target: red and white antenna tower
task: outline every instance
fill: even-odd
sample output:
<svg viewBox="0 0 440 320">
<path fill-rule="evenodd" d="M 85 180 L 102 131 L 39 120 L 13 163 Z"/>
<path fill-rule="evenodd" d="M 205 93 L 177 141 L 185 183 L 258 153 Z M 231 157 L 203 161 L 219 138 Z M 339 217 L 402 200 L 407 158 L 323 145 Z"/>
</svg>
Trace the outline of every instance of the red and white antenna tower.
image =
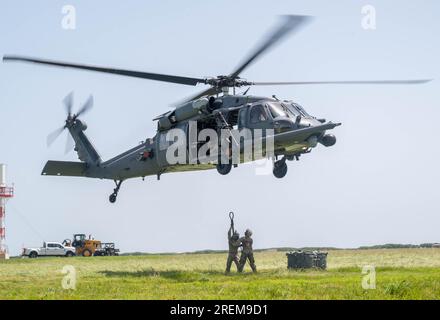
<svg viewBox="0 0 440 320">
<path fill-rule="evenodd" d="M 0 164 L 0 259 L 9 259 L 8 251 L 7 247 L 5 243 L 6 230 L 5 223 L 5 206 L 8 199 L 12 198 L 14 194 L 13 191 L 13 187 L 8 187 L 6 183 L 6 164 Z"/>
</svg>

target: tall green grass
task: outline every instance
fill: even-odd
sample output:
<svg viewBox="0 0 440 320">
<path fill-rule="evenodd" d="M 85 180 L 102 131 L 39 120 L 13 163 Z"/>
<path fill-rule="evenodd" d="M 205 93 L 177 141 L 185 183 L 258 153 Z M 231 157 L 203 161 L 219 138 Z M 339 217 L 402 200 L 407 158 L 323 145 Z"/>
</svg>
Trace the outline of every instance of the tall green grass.
<svg viewBox="0 0 440 320">
<path fill-rule="evenodd" d="M 265 252 L 257 252 L 255 255 L 259 273 L 251 274 L 248 267 L 243 274 L 223 275 L 226 259 L 226 254 L 192 254 L 170 255 L 126 256 L 117 257 L 12 259 L 8 261 L 0 261 L 0 299 L 7 299 L 436 299 L 440 298 L 440 249 L 384 249 L 380 250 L 337 250 L 328 252 L 328 271 L 309 270 L 305 271 L 291 271 L 286 269 L 287 261 L 285 253 L 273 251 Z M 73 265 L 77 272 L 77 284 L 75 290 L 64 290 L 60 284 L 64 276 L 61 271 L 64 265 Z M 365 265 L 372 265 L 376 267 L 376 290 L 364 290 L 361 285 L 362 278 L 361 269 Z"/>
</svg>

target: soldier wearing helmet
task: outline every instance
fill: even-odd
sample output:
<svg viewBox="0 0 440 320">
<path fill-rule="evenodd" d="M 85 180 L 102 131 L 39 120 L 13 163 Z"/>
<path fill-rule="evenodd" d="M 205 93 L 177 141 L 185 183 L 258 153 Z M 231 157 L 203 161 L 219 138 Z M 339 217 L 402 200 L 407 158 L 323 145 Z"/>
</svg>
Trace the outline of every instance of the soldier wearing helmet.
<svg viewBox="0 0 440 320">
<path fill-rule="evenodd" d="M 249 228 L 245 232 L 245 237 L 240 238 L 240 241 L 243 247 L 239 263 L 238 271 L 241 272 L 243 271 L 245 265 L 247 260 L 249 260 L 249 263 L 251 268 L 253 272 L 257 271 L 253 254 L 253 250 L 252 245 L 253 245 L 252 232 Z"/>
</svg>

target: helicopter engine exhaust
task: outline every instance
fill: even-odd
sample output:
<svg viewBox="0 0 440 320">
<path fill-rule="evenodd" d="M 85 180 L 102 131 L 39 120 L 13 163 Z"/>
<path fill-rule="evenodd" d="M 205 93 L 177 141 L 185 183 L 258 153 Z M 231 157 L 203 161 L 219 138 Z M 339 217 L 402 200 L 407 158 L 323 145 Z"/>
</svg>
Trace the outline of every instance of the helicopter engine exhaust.
<svg viewBox="0 0 440 320">
<path fill-rule="evenodd" d="M 181 106 L 177 108 L 176 109 L 174 113 L 175 119 L 177 122 L 186 120 L 195 116 L 200 113 L 204 111 L 208 111 L 208 106 L 209 102 L 207 98 L 202 98 L 197 100 L 188 102 Z"/>
<path fill-rule="evenodd" d="M 326 147 L 328 147 L 333 146 L 336 142 L 336 137 L 334 135 L 330 134 L 326 134 L 321 138 L 319 142 Z"/>
<path fill-rule="evenodd" d="M 192 101 L 188 102 L 178 107 L 173 111 L 166 115 L 161 116 L 158 120 L 158 125 L 159 129 L 164 130 L 170 129 L 175 123 L 189 119 L 201 113 L 206 112 L 212 112 L 209 105 L 209 101 L 206 97 Z"/>
</svg>

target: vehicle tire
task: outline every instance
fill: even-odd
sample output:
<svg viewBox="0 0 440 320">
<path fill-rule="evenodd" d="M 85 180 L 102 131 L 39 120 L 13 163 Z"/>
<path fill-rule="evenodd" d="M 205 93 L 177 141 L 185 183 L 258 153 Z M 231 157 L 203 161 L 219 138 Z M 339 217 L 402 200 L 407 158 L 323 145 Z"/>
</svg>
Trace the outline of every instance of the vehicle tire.
<svg viewBox="0 0 440 320">
<path fill-rule="evenodd" d="M 230 172 L 232 168 L 232 164 L 222 164 L 218 163 L 216 167 L 219 174 L 220 173 L 222 175 L 226 175 Z"/>
<path fill-rule="evenodd" d="M 73 252 L 69 251 L 68 251 L 65 256 L 68 257 L 73 257 L 74 256 Z"/>
<path fill-rule="evenodd" d="M 285 162 L 281 163 L 276 162 L 274 166 L 273 173 L 276 178 L 282 178 L 287 174 L 288 168 L 287 164 Z"/>
<path fill-rule="evenodd" d="M 32 251 L 31 253 L 30 251 L 29 258 L 37 258 L 38 257 L 38 253 L 34 251 Z"/>
<path fill-rule="evenodd" d="M 87 249 L 86 249 L 82 252 L 82 256 L 87 257 L 91 257 L 92 255 L 92 254 L 91 250 Z"/>
</svg>

